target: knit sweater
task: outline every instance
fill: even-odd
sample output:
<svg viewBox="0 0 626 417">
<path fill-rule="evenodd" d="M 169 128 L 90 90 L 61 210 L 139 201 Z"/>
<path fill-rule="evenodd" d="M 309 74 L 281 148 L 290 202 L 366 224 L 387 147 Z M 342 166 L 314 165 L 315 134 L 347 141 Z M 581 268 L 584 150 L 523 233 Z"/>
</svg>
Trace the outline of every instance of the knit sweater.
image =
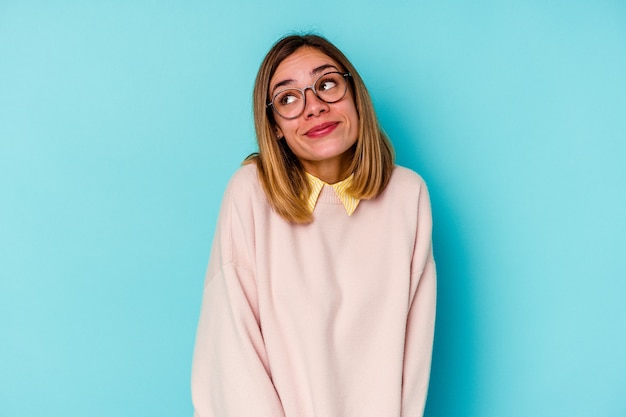
<svg viewBox="0 0 626 417">
<path fill-rule="evenodd" d="M 428 387 L 435 318 L 436 282 L 431 243 L 431 212 L 427 188 L 420 176 L 405 168 L 395 166 L 389 185 L 376 199 L 362 201 L 350 217 L 331 187 L 324 185 L 314 210 L 312 223 L 302 225 L 290 224 L 272 210 L 260 185 L 255 165 L 246 165 L 238 170 L 230 182 L 223 200 L 207 272 L 192 369 L 192 396 L 196 417 L 422 417 Z"/>
</svg>

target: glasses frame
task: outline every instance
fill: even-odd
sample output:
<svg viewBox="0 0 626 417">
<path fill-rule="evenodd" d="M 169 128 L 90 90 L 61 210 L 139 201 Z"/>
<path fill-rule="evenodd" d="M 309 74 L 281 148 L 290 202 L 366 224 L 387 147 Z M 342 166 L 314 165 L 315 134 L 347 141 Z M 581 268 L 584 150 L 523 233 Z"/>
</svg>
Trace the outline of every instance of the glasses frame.
<svg viewBox="0 0 626 417">
<path fill-rule="evenodd" d="M 315 82 L 311 85 L 300 88 L 292 87 L 281 90 L 272 97 L 271 101 L 266 104 L 266 109 L 272 108 L 276 114 L 287 120 L 295 119 L 301 116 L 306 108 L 306 90 L 310 89 L 318 99 L 326 103 L 330 104 L 338 102 L 344 98 L 348 90 L 348 84 L 347 84 L 344 92 L 341 97 L 336 100 L 328 101 L 319 96 L 315 86 L 322 78 L 331 74 L 340 74 L 348 83 L 348 78 L 353 76 L 349 72 L 331 71 L 323 74 L 315 80 Z M 294 90 L 298 91 L 302 94 L 303 100 L 302 110 L 295 116 L 289 117 L 284 116 L 278 111 L 274 105 L 274 101 L 278 95 L 288 90 Z"/>
</svg>

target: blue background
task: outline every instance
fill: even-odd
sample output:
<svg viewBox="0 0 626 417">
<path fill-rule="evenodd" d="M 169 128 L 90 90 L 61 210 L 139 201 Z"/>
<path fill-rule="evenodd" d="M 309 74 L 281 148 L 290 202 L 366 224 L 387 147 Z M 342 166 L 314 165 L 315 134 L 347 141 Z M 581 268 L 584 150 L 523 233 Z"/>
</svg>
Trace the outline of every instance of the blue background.
<svg viewBox="0 0 626 417">
<path fill-rule="evenodd" d="M 0 417 L 191 416 L 188 379 L 204 275 L 220 200 L 228 179 L 246 155 L 255 150 L 250 98 L 255 73 L 266 51 L 277 38 L 295 29 L 319 31 L 337 44 L 360 70 L 373 96 L 382 123 L 396 146 L 399 163 L 420 172 L 430 185 L 435 222 L 434 241 L 439 273 L 439 303 L 428 417 L 626 416 L 626 4 L 620 0 L 526 1 L 385 1 L 367 5 L 360 1 L 276 2 L 235 1 L 3 1 L 0 5 Z"/>
</svg>

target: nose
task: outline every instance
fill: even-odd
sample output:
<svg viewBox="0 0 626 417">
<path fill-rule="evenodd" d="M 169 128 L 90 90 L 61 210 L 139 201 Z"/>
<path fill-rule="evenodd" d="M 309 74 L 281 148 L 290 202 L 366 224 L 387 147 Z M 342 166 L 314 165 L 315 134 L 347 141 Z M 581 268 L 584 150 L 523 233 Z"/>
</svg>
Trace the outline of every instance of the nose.
<svg viewBox="0 0 626 417">
<path fill-rule="evenodd" d="M 304 113 L 307 118 L 318 115 L 329 110 L 329 104 L 319 98 L 311 87 L 309 87 L 304 91 L 305 99 L 305 106 Z M 308 93 L 310 89 L 310 95 Z"/>
</svg>

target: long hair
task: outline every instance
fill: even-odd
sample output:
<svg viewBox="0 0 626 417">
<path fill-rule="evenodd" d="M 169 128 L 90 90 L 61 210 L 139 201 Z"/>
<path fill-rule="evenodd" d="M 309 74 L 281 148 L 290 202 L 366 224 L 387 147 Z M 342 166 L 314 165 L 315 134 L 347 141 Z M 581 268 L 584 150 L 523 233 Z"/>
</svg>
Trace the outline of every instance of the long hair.
<svg viewBox="0 0 626 417">
<path fill-rule="evenodd" d="M 325 38 L 317 35 L 290 35 L 279 40 L 266 55 L 258 71 L 253 92 L 253 110 L 256 133 L 259 151 L 247 157 L 243 164 L 255 163 L 261 184 L 273 209 L 286 220 L 293 223 L 309 223 L 314 219 L 308 208 L 307 201 L 310 191 L 303 167 L 284 139 L 278 140 L 275 135 L 276 124 L 272 110 L 267 107 L 270 80 L 281 62 L 302 47 L 308 47 L 317 49 L 335 61 L 351 74 L 351 86 L 359 119 L 358 135 L 350 170 L 354 174 L 352 186 L 346 191 L 358 199 L 372 199 L 381 193 L 389 182 L 394 164 L 394 153 L 391 143 L 379 124 L 370 96 L 362 79 L 354 67 L 342 52 Z"/>
</svg>

